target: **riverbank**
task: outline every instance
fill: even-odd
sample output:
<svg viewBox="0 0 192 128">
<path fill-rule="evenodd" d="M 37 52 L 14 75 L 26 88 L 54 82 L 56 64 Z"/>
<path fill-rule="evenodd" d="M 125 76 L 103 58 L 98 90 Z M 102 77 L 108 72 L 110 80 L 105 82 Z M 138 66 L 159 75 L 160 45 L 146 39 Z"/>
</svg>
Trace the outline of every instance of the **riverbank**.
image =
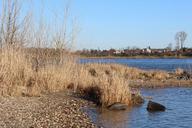
<svg viewBox="0 0 192 128">
<path fill-rule="evenodd" d="M 179 86 L 191 85 L 192 75 L 182 69 L 178 69 L 173 72 L 160 71 L 154 70 L 149 71 L 118 64 L 108 64 L 90 63 L 88 64 L 78 63 L 77 59 L 73 56 L 67 55 L 62 55 L 55 58 L 43 54 L 39 54 L 35 57 L 26 52 L 21 48 L 15 49 L 10 47 L 9 49 L 2 49 L 0 56 L 0 94 L 1 98 L 0 103 L 1 104 L 0 108 L 2 115 L 1 121 L 2 127 L 16 126 L 25 127 L 49 127 L 47 126 L 70 127 L 75 126 L 90 127 L 94 126 L 86 115 L 79 109 L 86 106 L 86 101 L 82 99 L 88 100 L 101 107 L 106 107 L 114 103 L 119 102 L 128 106 L 128 107 L 143 103 L 143 101 L 139 88 L 144 87 L 167 87 L 171 85 Z M 80 98 L 76 98 L 58 93 L 59 92 L 69 90 L 74 93 Z M 88 123 L 81 122 L 82 119 L 88 122 Z"/>
<path fill-rule="evenodd" d="M 125 58 L 130 59 L 191 59 L 192 57 L 192 56 L 89 56 L 81 55 L 80 58 L 85 59 L 119 59 L 124 58 L 127 59 Z"/>
<path fill-rule="evenodd" d="M 84 127 L 89 128 L 93 128 L 97 127 L 96 125 L 92 123 L 87 114 L 82 111 L 82 107 L 87 107 L 91 105 L 91 103 L 85 100 L 79 98 L 75 98 L 71 93 L 63 92 L 58 92 L 60 93 L 55 93 L 44 95 L 40 97 L 1 97 L 0 100 L 0 127 L 3 128 L 9 128 L 13 127 L 18 128 L 36 128 L 49 127 L 56 128 L 54 127 L 61 128 Z"/>
<path fill-rule="evenodd" d="M 109 74 L 112 72 L 114 72 L 119 75 L 127 82 L 129 86 L 132 90 L 142 88 L 157 88 L 176 87 L 192 87 L 192 76 L 191 72 L 186 71 L 182 69 L 176 69 L 175 71 L 167 72 L 169 71 L 157 70 L 144 70 L 136 68 L 126 66 L 117 64 L 85 64 L 86 66 L 91 67 L 91 69 L 95 71 L 95 74 L 99 74 L 104 71 L 105 72 L 108 74 Z"/>
<path fill-rule="evenodd" d="M 140 99 L 139 91 L 132 94 L 129 85 L 119 73 L 113 70 L 103 70 L 99 73 L 97 69 L 110 67 L 110 65 L 97 65 L 99 66 L 79 64 L 74 57 L 68 54 L 63 54 L 54 59 L 50 55 L 37 53 L 37 57 L 32 55 L 21 48 L 10 47 L 8 48 L 1 49 L 0 56 L 0 118 L 0 127 L 31 127 L 29 128 L 38 127 L 85 127 L 96 127 L 90 120 L 86 114 L 82 112 L 81 108 L 87 106 L 88 100 L 90 100 L 95 104 L 104 107 L 116 102 L 120 102 L 130 106 L 138 103 L 138 96 Z M 69 90 L 77 95 L 76 98 L 59 93 L 63 91 L 65 92 Z"/>
<path fill-rule="evenodd" d="M 169 72 L 158 70 L 160 71 L 148 71 L 148 72 L 143 70 L 143 73 L 141 70 L 140 76 L 135 79 L 130 80 L 130 83 L 131 87 L 136 88 L 159 88 L 176 87 L 192 87 L 192 76 L 191 72 L 188 72 L 182 69 L 177 69 L 173 72 Z"/>
<path fill-rule="evenodd" d="M 184 80 L 175 80 L 173 79 L 171 80 L 172 79 L 164 81 L 153 80 L 147 81 L 139 80 L 131 81 L 132 85 L 131 83 L 132 86 L 131 87 L 140 89 L 141 88 L 162 88 L 177 87 L 192 87 L 192 80 L 186 80 L 188 81 Z"/>
</svg>

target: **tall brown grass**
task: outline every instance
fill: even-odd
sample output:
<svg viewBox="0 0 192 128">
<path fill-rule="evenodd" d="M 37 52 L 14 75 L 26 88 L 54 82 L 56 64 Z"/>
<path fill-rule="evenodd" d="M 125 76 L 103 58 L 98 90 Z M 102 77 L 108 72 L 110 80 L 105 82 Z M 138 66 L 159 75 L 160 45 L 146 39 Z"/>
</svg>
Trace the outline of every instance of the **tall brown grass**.
<svg viewBox="0 0 192 128">
<path fill-rule="evenodd" d="M 27 56 L 25 50 L 12 48 L 7 48 L 1 50 L 0 57 L 0 77 L 1 95 L 4 96 L 8 95 L 13 96 L 38 96 L 44 93 L 56 92 L 62 90 L 71 89 L 75 92 L 80 93 L 88 98 L 92 98 L 98 103 L 104 105 L 108 105 L 115 102 L 121 102 L 130 105 L 132 104 L 132 95 L 129 86 L 129 80 L 125 78 L 124 74 L 127 68 L 123 66 L 118 65 L 106 64 L 78 64 L 73 56 L 66 55 L 62 64 L 48 63 L 44 63 L 44 66 L 40 67 L 38 71 L 33 68 L 34 66 L 33 58 L 31 56 Z"/>
<path fill-rule="evenodd" d="M 108 105 L 118 101 L 129 105 L 135 103 L 133 99 L 135 96 L 139 96 L 136 92 L 133 96 L 129 86 L 129 79 L 135 78 L 137 75 L 137 69 L 127 67 L 115 64 L 81 64 L 77 63 L 77 58 L 71 54 L 69 46 L 74 44 L 76 35 L 77 33 L 75 27 L 69 27 L 73 29 L 68 34 L 67 23 L 68 25 L 67 19 L 69 8 L 67 4 L 64 15 L 64 24 L 57 28 L 51 28 L 58 31 L 53 34 L 47 33 L 49 26 L 46 26 L 46 23 L 42 18 L 37 28 L 33 26 L 32 19 L 31 10 L 23 18 L 19 18 L 21 7 L 18 0 L 8 0 L 10 1 L 3 0 L 2 6 L 2 10 L 0 14 L 0 42 L 1 46 L 0 55 L 0 96 L 40 96 L 41 94 L 54 92 L 71 89 L 72 91 L 92 100 L 101 105 Z M 56 46 L 47 48 L 47 43 L 51 46 Z M 34 48 L 29 48 L 29 46 L 34 46 Z"/>
</svg>

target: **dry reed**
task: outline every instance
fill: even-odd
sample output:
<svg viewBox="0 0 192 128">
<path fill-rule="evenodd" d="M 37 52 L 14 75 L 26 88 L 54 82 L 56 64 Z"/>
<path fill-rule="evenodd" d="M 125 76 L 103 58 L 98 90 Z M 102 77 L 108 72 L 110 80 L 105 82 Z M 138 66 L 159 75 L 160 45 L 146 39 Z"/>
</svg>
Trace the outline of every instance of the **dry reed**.
<svg viewBox="0 0 192 128">
<path fill-rule="evenodd" d="M 132 96 L 129 85 L 129 80 L 125 78 L 126 71 L 125 73 L 124 69 L 129 69 L 124 66 L 108 64 L 78 64 L 74 58 L 68 55 L 66 55 L 62 64 L 48 63 L 44 63 L 44 66 L 40 67 L 38 71 L 34 70 L 34 65 L 32 57 L 26 55 L 25 50 L 9 48 L 10 49 L 2 49 L 0 56 L 0 71 L 1 69 L 0 76 L 1 80 L 0 83 L 1 87 L 0 91 L 2 96 L 10 95 L 11 96 L 17 96 L 21 95 L 26 96 L 38 96 L 44 93 L 54 92 L 69 89 L 73 89 L 74 92 L 81 93 L 89 98 L 93 98 L 96 102 L 103 105 L 107 105 L 111 104 L 115 102 L 121 102 L 130 105 L 132 104 Z"/>
<path fill-rule="evenodd" d="M 41 15 L 39 24 L 32 23 L 32 14 L 31 9 L 23 18 L 19 17 L 21 8 L 18 0 L 8 0 L 10 1 L 2 0 L 2 10 L 0 16 L 0 42 L 1 46 L 0 57 L 0 96 L 39 96 L 44 93 L 49 93 L 63 90 L 70 89 L 87 97 L 90 98 L 97 103 L 103 105 L 108 105 L 115 102 L 121 102 L 129 105 L 133 104 L 132 100 L 135 95 L 133 96 L 130 90 L 129 83 L 129 79 L 135 78 L 138 74 L 137 69 L 127 67 L 115 64 L 80 64 L 76 62 L 76 58 L 71 55 L 69 46 L 73 46 L 75 41 L 75 37 L 77 33 L 76 26 L 69 27 L 71 31 L 67 29 L 69 23 L 67 22 L 69 9 L 68 4 L 65 8 L 63 17 L 60 17 L 63 24 L 62 24 L 51 30 L 56 30 L 55 33 L 46 33 L 51 29 L 44 20 Z M 50 46 L 56 46 L 48 49 L 48 48 L 46 44 Z M 34 48 L 29 48 L 29 46 L 34 46 Z"/>
</svg>

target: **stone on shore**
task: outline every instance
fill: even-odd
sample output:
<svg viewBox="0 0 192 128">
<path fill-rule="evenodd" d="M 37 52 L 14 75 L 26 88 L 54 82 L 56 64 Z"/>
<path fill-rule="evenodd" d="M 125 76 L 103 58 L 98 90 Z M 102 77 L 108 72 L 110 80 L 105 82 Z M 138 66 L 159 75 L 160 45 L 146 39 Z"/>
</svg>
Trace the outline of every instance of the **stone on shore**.
<svg viewBox="0 0 192 128">
<path fill-rule="evenodd" d="M 118 103 L 114 103 L 108 106 L 107 108 L 110 110 L 126 110 L 128 106 L 124 104 L 117 102 Z"/>
<path fill-rule="evenodd" d="M 158 103 L 151 101 L 149 101 L 147 106 L 147 110 L 150 111 L 165 111 L 166 107 Z"/>
<path fill-rule="evenodd" d="M 189 72 L 185 71 L 182 71 L 184 72 L 180 74 L 177 78 L 177 79 L 182 80 L 190 80 L 192 77 L 192 76 Z"/>
</svg>

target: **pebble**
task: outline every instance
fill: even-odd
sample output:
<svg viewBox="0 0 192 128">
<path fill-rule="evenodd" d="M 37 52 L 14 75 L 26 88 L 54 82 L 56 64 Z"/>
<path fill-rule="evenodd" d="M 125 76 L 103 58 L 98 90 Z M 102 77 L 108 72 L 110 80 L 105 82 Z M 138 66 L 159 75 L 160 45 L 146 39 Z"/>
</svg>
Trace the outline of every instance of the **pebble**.
<svg viewBox="0 0 192 128">
<path fill-rule="evenodd" d="M 76 98 L 71 95 L 64 92 L 60 92 L 58 93 L 50 94 L 39 97 L 1 97 L 0 100 L 0 127 L 3 128 L 48 128 L 46 127 L 53 128 L 96 128 L 97 126 L 91 121 L 86 113 L 82 113 L 84 112 L 79 109 L 90 104 L 89 102 L 82 99 Z"/>
</svg>

